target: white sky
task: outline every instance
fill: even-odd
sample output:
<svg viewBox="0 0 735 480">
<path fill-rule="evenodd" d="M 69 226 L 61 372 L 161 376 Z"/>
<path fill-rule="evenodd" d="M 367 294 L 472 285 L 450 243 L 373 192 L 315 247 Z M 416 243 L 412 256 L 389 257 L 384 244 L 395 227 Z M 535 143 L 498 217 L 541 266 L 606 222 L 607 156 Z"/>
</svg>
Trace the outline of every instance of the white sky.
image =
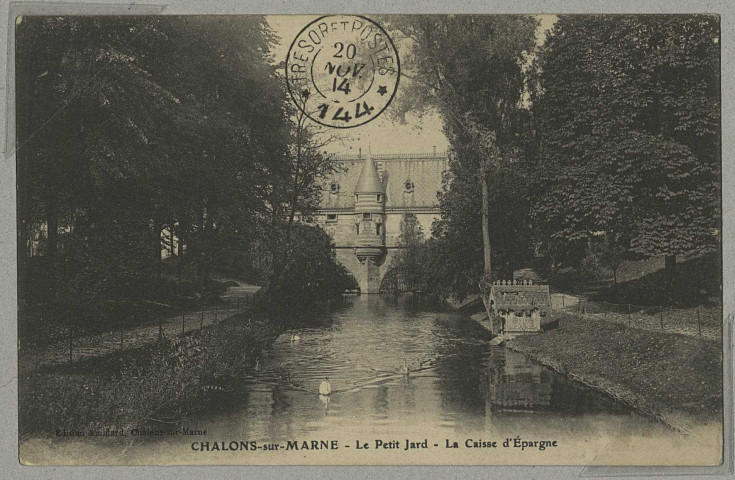
<svg viewBox="0 0 735 480">
<path fill-rule="evenodd" d="M 357 153 L 360 147 L 365 153 L 369 149 L 373 154 L 384 153 L 429 153 L 435 146 L 439 153 L 448 150 L 448 142 L 442 131 L 442 120 L 438 114 L 426 115 L 422 118 L 408 116 L 406 125 L 392 120 L 387 114 L 391 106 L 383 114 L 367 124 L 339 132 L 347 136 L 344 141 L 330 144 L 326 149 L 331 153 Z M 318 17 L 317 15 L 278 15 L 265 17 L 269 24 L 281 40 L 272 50 L 276 63 L 285 60 L 291 43 L 303 27 Z M 553 15 L 540 16 L 541 26 L 539 33 L 539 42 L 543 41 L 546 30 L 552 26 L 556 19 Z M 400 82 L 407 81 L 404 76 Z"/>
</svg>

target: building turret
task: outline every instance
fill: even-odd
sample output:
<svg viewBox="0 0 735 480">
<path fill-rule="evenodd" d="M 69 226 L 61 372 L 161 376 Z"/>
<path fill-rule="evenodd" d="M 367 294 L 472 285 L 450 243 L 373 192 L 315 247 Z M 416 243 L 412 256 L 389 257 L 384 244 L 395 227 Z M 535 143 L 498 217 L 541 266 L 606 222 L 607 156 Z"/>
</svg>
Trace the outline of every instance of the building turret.
<svg viewBox="0 0 735 480">
<path fill-rule="evenodd" d="M 376 264 L 386 251 L 385 246 L 385 189 L 380 177 L 375 163 L 369 154 L 365 160 L 355 188 L 355 205 L 354 209 L 356 230 L 355 252 L 359 260 L 363 262 L 368 258 Z"/>
</svg>

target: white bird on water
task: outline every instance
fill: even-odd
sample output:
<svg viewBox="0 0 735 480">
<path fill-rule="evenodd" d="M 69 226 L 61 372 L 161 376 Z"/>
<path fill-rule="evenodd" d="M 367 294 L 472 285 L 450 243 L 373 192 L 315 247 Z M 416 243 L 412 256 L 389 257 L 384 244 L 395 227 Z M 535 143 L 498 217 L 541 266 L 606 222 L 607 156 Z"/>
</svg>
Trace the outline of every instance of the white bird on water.
<svg viewBox="0 0 735 480">
<path fill-rule="evenodd" d="M 331 385 L 329 381 L 329 377 L 325 377 L 323 381 L 320 383 L 319 388 L 319 395 L 322 396 L 327 396 L 331 395 L 332 389 L 331 390 Z"/>
<path fill-rule="evenodd" d="M 291 338 L 291 342 L 295 342 L 300 340 L 300 337 L 298 335 L 292 334 Z"/>
</svg>

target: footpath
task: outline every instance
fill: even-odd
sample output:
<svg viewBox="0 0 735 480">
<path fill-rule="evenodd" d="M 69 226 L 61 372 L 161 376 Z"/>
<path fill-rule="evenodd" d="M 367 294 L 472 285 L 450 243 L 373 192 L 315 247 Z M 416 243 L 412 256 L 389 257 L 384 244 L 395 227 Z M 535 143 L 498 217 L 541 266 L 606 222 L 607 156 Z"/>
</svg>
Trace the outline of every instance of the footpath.
<svg viewBox="0 0 735 480">
<path fill-rule="evenodd" d="M 19 370 L 21 375 L 42 367 L 69 363 L 104 356 L 118 351 L 139 348 L 157 341 L 162 334 L 165 338 L 172 338 L 228 318 L 244 310 L 251 301 L 259 286 L 238 283 L 238 285 L 229 287 L 221 297 L 222 304 L 184 312 L 162 319 L 158 324 L 136 327 L 61 340 L 37 348 L 25 348 L 19 344 Z"/>
<path fill-rule="evenodd" d="M 608 322 L 636 329 L 685 335 L 719 342 L 722 338 L 722 308 L 718 306 L 711 306 L 675 309 L 671 308 L 643 306 L 632 304 L 616 304 L 605 302 L 588 301 L 584 298 L 567 294 L 552 294 L 552 305 L 555 311 L 561 310 L 579 317 Z"/>
</svg>

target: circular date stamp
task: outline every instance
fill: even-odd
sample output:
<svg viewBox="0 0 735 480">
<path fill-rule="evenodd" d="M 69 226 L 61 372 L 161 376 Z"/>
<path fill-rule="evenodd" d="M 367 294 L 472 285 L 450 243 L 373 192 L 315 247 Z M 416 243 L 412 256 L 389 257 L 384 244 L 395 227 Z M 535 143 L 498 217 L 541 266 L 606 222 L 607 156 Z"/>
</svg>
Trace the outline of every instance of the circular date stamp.
<svg viewBox="0 0 735 480">
<path fill-rule="evenodd" d="M 400 74 L 400 63 L 397 49 L 386 31 L 377 23 L 365 17 L 354 15 L 331 15 L 318 18 L 304 27 L 291 44 L 286 63 L 286 79 L 289 92 L 294 102 L 302 112 L 314 121 L 325 126 L 337 128 L 351 128 L 365 124 L 377 117 L 389 106 L 397 91 Z"/>
</svg>

